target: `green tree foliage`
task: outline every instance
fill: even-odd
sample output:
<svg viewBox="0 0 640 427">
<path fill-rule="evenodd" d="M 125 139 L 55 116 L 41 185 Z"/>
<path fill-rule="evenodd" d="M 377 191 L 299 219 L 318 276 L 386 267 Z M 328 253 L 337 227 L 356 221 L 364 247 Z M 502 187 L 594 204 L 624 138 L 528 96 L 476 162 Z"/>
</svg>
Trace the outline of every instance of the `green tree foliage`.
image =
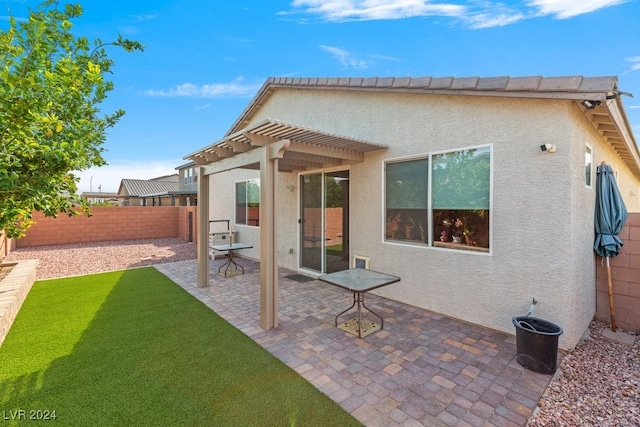
<svg viewBox="0 0 640 427">
<path fill-rule="evenodd" d="M 82 16 L 82 7 L 76 4 L 60 6 L 56 0 L 46 0 L 36 9 L 30 10 L 27 21 L 10 18 L 8 28 L 0 31 L 0 229 L 5 229 L 9 237 L 21 237 L 32 224 L 32 211 L 41 211 L 47 216 L 56 216 L 60 213 L 72 215 L 82 212 L 89 215 L 88 203 L 77 195 L 77 178 L 72 172 L 106 164 L 102 154 L 107 129 L 115 125 L 125 112 L 120 109 L 111 114 L 101 114 L 98 106 L 113 88 L 113 83 L 104 79 L 114 65 L 104 49 L 110 45 L 122 48 L 129 52 L 144 49 L 140 43 L 118 37 L 116 41 L 108 43 L 96 39 L 92 44 L 84 37 L 77 37 L 72 34 L 72 21 Z"/>
</svg>

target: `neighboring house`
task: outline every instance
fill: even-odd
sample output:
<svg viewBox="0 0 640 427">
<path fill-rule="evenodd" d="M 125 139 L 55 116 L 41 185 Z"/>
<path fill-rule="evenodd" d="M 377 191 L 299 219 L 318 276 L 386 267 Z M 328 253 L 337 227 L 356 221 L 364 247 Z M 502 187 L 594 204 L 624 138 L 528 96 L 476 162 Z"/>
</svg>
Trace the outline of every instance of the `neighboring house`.
<svg viewBox="0 0 640 427">
<path fill-rule="evenodd" d="M 119 206 L 118 197 L 118 193 L 96 192 L 84 192 L 79 195 L 83 198 L 89 199 L 89 202 L 93 204 L 106 204 L 115 206 Z"/>
<path fill-rule="evenodd" d="M 270 78 L 221 140 L 184 157 L 198 164 L 199 218 L 231 219 L 239 240 L 255 247 L 242 253 L 260 259 L 260 325 L 267 330 L 278 325 L 277 266 L 283 266 L 312 276 L 349 267 L 354 255 L 369 259 L 371 269 L 401 276 L 401 282 L 375 291 L 379 295 L 494 329 L 515 334 L 512 317 L 526 314 L 534 297 L 538 302 L 536 315 L 564 327 L 560 348 L 573 349 L 587 329 L 596 309 L 596 257 L 593 250 L 596 165 L 606 161 L 617 173 L 619 187 L 629 212 L 640 212 L 640 153 L 627 119 L 616 77 L 572 77 L 420 78 Z M 208 286 L 209 268 L 206 256 L 198 259 L 198 286 Z M 207 254 L 207 223 L 199 222 L 199 254 Z"/>
<path fill-rule="evenodd" d="M 175 168 L 178 172 L 179 179 L 178 177 L 179 190 L 172 194 L 178 199 L 177 204 L 180 206 L 197 206 L 197 165 L 193 162 L 189 162 Z"/>
<path fill-rule="evenodd" d="M 118 192 L 118 196 L 121 206 L 176 206 L 175 193 L 179 192 L 178 174 L 174 174 L 146 180 L 134 179 L 122 179 L 120 185 Z"/>
</svg>

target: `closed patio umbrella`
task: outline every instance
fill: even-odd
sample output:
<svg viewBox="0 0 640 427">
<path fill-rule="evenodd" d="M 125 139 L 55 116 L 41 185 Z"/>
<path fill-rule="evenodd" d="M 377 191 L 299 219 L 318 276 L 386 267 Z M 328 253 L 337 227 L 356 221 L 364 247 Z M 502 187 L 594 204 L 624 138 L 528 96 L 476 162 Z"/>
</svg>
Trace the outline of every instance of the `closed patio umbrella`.
<svg viewBox="0 0 640 427">
<path fill-rule="evenodd" d="M 612 168 L 603 162 L 597 169 L 596 186 L 596 198 L 594 223 L 596 236 L 595 237 L 594 249 L 598 255 L 606 259 L 609 301 L 611 317 L 611 331 L 616 332 L 615 314 L 613 300 L 613 296 L 611 272 L 609 261 L 611 257 L 616 257 L 623 245 L 622 241 L 618 236 L 627 218 L 627 211 L 617 186 Z"/>
</svg>

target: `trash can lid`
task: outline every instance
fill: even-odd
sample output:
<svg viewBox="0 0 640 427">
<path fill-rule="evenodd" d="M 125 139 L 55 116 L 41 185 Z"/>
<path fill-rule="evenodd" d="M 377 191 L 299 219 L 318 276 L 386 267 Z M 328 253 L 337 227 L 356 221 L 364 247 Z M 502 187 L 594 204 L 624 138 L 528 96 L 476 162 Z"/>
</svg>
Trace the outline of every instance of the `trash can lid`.
<svg viewBox="0 0 640 427">
<path fill-rule="evenodd" d="M 545 335 L 560 335 L 563 333 L 563 329 L 559 326 L 551 322 L 541 319 L 533 317 L 522 316 L 520 317 L 514 317 L 512 320 L 515 327 L 527 331 Z"/>
</svg>

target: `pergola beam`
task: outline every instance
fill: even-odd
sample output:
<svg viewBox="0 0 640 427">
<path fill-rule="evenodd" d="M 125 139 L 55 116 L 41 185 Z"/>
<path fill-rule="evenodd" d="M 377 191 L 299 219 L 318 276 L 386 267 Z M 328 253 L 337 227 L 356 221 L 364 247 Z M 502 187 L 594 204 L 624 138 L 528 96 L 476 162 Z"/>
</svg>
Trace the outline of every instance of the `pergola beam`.
<svg viewBox="0 0 640 427">
<path fill-rule="evenodd" d="M 292 141 L 287 151 L 302 153 L 345 160 L 349 161 L 364 162 L 364 153 L 351 150 L 336 148 L 314 144 L 303 143 L 295 141 Z"/>
</svg>

